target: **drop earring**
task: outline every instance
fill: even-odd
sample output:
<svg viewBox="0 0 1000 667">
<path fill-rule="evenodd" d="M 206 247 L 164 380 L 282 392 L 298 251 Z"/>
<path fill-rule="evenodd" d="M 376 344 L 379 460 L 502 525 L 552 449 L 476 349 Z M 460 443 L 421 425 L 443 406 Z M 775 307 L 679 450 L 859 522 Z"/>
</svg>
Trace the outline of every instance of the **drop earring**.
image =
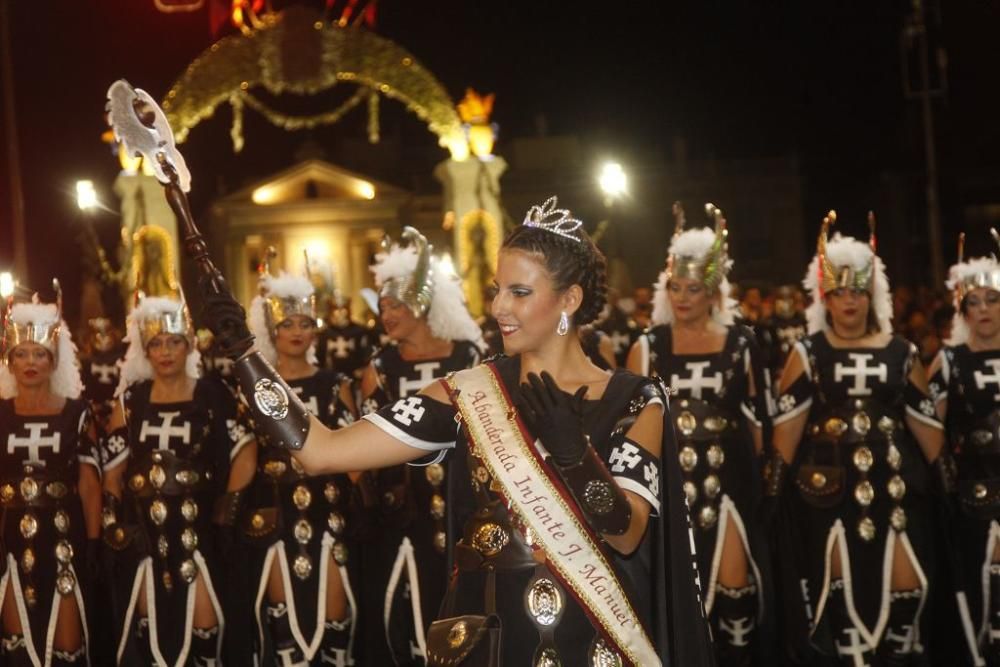
<svg viewBox="0 0 1000 667">
<path fill-rule="evenodd" d="M 567 335 L 569 331 L 569 319 L 567 313 L 563 310 L 561 314 L 558 326 L 557 325 L 556 333 L 561 336 Z"/>
</svg>

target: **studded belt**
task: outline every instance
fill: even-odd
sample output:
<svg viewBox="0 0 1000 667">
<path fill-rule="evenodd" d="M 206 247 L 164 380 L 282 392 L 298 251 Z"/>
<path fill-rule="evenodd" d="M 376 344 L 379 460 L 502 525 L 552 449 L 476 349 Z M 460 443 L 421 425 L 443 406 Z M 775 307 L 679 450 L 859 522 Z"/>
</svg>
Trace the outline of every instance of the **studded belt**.
<svg viewBox="0 0 1000 667">
<path fill-rule="evenodd" d="M 902 423 L 893 411 L 883 404 L 870 400 L 857 399 L 845 405 L 825 410 L 809 423 L 806 432 L 811 439 L 844 445 L 848 445 L 879 440 L 883 441 L 893 438 L 898 438 L 901 432 Z"/>
<path fill-rule="evenodd" d="M 693 441 L 700 441 L 719 438 L 739 430 L 740 420 L 733 413 L 698 399 L 683 399 L 671 404 L 671 417 L 681 439 Z"/>
<path fill-rule="evenodd" d="M 203 464 L 185 460 L 168 451 L 155 451 L 138 459 L 134 465 L 130 465 L 126 475 L 128 488 L 137 498 L 147 498 L 155 495 L 172 496 L 190 495 L 211 479 L 211 472 Z"/>
<path fill-rule="evenodd" d="M 1000 454 L 1000 410 L 994 410 L 984 417 L 976 420 L 959 435 L 958 444 L 963 454 L 975 455 Z"/>
<path fill-rule="evenodd" d="M 286 450 L 280 450 L 276 452 L 269 452 L 261 458 L 258 464 L 258 472 L 265 478 L 279 484 L 288 484 L 297 482 L 307 476 L 302 466 L 295 458 L 288 455 Z"/>
<path fill-rule="evenodd" d="M 29 467 L 25 471 L 24 476 L 16 479 L 8 479 L 0 484 L 0 506 L 13 508 L 40 507 L 55 507 L 61 505 L 67 496 L 76 493 L 76 484 L 71 482 L 53 478 Z"/>
</svg>

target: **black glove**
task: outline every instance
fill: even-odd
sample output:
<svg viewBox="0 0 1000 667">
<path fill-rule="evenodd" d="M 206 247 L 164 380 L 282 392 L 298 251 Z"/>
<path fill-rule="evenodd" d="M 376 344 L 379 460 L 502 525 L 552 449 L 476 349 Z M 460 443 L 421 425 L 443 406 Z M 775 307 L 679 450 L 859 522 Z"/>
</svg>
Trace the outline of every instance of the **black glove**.
<svg viewBox="0 0 1000 667">
<path fill-rule="evenodd" d="M 230 359 L 237 360 L 252 348 L 254 338 L 247 326 L 245 309 L 236 301 L 224 280 L 220 275 L 214 276 L 201 276 L 198 285 L 203 305 L 201 319 L 214 335 L 220 352 Z"/>
<path fill-rule="evenodd" d="M 581 461 L 588 446 L 588 441 L 584 432 L 582 418 L 584 397 L 588 388 L 582 387 L 571 397 L 559 388 L 550 374 L 544 370 L 540 377 L 532 372 L 527 375 L 528 382 L 520 384 L 520 394 L 517 404 L 522 418 L 530 430 L 543 444 L 555 463 L 562 467 L 573 466 Z"/>
</svg>

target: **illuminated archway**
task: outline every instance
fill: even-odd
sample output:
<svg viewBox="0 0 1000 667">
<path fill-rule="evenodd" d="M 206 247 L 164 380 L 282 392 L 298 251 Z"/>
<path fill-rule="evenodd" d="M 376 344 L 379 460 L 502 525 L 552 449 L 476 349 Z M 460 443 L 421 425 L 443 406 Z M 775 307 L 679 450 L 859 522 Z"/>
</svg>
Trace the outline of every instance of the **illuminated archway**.
<svg viewBox="0 0 1000 667">
<path fill-rule="evenodd" d="M 350 110 L 364 102 L 369 103 L 369 138 L 377 142 L 378 99 L 380 95 L 400 102 L 425 122 L 443 147 L 456 140 L 466 141 L 453 102 L 440 82 L 407 51 L 392 41 L 357 27 L 343 27 L 325 20 L 306 6 L 291 6 L 283 11 L 261 17 L 261 26 L 245 34 L 228 36 L 215 43 L 195 59 L 167 93 L 163 106 L 178 142 L 183 142 L 192 128 L 213 115 L 219 104 L 230 103 L 234 112 L 232 132 L 235 151 L 242 147 L 242 111 L 246 105 L 283 129 L 294 130 L 335 123 Z M 357 92 L 336 109 L 312 116 L 293 116 L 272 109 L 251 93 L 258 85 L 273 95 L 287 94 L 314 95 L 342 83 L 357 85 Z"/>
</svg>

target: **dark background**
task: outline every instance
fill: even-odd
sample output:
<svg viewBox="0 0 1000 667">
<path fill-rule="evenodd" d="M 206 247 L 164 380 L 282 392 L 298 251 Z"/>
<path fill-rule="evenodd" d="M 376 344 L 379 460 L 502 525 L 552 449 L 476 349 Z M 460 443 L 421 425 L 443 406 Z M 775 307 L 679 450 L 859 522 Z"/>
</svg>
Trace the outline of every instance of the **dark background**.
<svg viewBox="0 0 1000 667">
<path fill-rule="evenodd" d="M 906 194 L 909 225 L 881 244 L 910 243 L 925 255 L 908 266 L 889 266 L 892 279 L 925 282 L 926 221 L 923 207 L 923 139 L 919 104 L 903 97 L 900 34 L 912 3 L 900 0 L 846 2 L 733 0 L 641 3 L 520 2 L 380 0 L 376 31 L 402 45 L 434 73 L 457 101 L 467 86 L 498 95 L 493 120 L 500 124 L 499 155 L 514 136 L 576 134 L 595 158 L 611 155 L 634 170 L 654 161 L 672 161 L 680 138 L 690 159 L 784 157 L 796 159 L 802 181 L 803 269 L 822 213 L 836 206 L 843 220 L 863 221 L 865 210 L 884 200 L 888 184 Z M 78 218 L 73 188 L 77 178 L 93 179 L 103 202 L 115 202 L 110 189 L 118 163 L 100 139 L 105 91 L 120 76 L 160 98 L 192 59 L 212 43 L 207 10 L 191 14 L 162 14 L 151 0 L 36 1 L 10 0 L 17 127 L 24 183 L 30 271 L 20 282 L 41 287 L 54 275 L 72 285 L 79 271 Z M 954 0 L 927 5 L 932 47 L 947 51 L 947 95 L 935 102 L 946 263 L 954 261 L 954 238 L 959 230 L 970 230 L 970 252 L 989 252 L 985 234 L 972 234 L 969 207 L 1000 201 L 1000 133 L 997 122 L 1000 2 Z M 447 155 L 422 123 L 391 100 L 382 100 L 382 144 L 373 148 L 363 140 L 366 114 L 362 107 L 338 125 L 308 133 L 281 133 L 247 109 L 244 153 L 231 153 L 228 106 L 194 129 L 182 148 L 194 178 L 193 207 L 199 218 L 213 197 L 290 165 L 303 142 L 311 139 L 347 168 L 356 168 L 417 191 L 437 192 L 429 169 Z M 0 270 L 13 265 L 7 152 L 0 161 Z M 97 228 L 110 247 L 118 228 L 114 214 L 97 214 Z M 318 112 L 333 99 L 299 100 L 299 108 Z M 863 234 L 863 222 L 855 222 L 846 232 Z M 322 1 L 298 2 L 322 9 Z M 639 272 L 655 276 L 656 265 Z M 374 160 L 389 151 L 393 159 Z"/>
</svg>

